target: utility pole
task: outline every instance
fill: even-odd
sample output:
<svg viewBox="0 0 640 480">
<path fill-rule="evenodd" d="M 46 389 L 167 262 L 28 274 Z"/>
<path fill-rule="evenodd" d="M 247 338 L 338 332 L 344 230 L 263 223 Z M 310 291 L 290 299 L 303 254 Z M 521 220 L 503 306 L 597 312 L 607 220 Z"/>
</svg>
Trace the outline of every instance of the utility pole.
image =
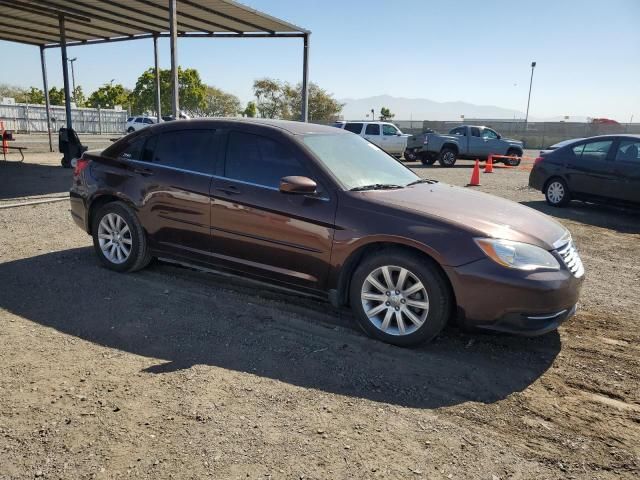
<svg viewBox="0 0 640 480">
<path fill-rule="evenodd" d="M 534 70 L 536 66 L 536 62 L 534 60 L 531 64 L 531 72 L 530 85 L 528 97 L 528 98 L 525 121 L 525 130 L 527 130 L 530 101 L 532 88 L 532 84 L 534 72 Z"/>
<path fill-rule="evenodd" d="M 76 92 L 75 74 L 74 71 L 74 63 L 77 59 L 77 57 L 75 57 L 71 59 L 68 59 L 68 61 L 71 65 L 72 79 L 73 90 L 72 94 L 73 100 L 77 107 Z"/>
</svg>

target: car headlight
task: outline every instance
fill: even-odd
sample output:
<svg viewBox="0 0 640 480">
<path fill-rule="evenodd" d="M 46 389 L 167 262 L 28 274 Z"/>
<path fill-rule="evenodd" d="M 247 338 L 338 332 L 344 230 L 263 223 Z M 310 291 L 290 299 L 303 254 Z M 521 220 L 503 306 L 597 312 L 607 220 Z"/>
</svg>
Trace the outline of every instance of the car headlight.
<svg viewBox="0 0 640 480">
<path fill-rule="evenodd" d="M 539 269 L 556 270 L 560 270 L 560 265 L 556 258 L 549 252 L 539 247 L 530 244 L 501 239 L 483 238 L 476 238 L 474 240 L 487 256 L 497 263 L 505 267 L 521 270 L 530 271 Z"/>
</svg>

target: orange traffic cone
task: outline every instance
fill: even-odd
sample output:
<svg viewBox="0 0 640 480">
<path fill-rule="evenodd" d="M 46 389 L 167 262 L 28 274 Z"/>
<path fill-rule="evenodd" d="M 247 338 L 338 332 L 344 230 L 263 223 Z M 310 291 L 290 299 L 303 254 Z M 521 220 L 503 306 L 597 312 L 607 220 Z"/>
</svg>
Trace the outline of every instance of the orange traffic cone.
<svg viewBox="0 0 640 480">
<path fill-rule="evenodd" d="M 480 186 L 480 176 L 479 161 L 480 160 L 476 159 L 473 171 L 470 182 L 467 186 Z"/>
<path fill-rule="evenodd" d="M 484 173 L 493 173 L 493 160 L 492 155 L 489 155 L 485 165 Z"/>
</svg>

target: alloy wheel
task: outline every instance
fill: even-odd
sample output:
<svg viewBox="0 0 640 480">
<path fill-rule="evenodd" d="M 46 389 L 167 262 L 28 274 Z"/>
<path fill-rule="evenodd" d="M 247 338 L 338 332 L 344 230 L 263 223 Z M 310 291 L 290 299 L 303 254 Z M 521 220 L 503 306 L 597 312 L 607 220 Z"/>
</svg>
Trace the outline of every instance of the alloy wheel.
<svg viewBox="0 0 640 480">
<path fill-rule="evenodd" d="M 451 152 L 446 152 L 443 156 L 443 162 L 447 165 L 453 165 L 453 164 L 455 160 L 455 155 Z"/>
<path fill-rule="evenodd" d="M 429 299 L 426 288 L 416 275 L 406 268 L 395 266 L 381 266 L 372 271 L 366 278 L 361 289 L 361 300 L 364 311 L 370 322 L 378 329 L 387 334 L 399 336 L 411 334 L 421 327 L 426 320 L 429 312 Z"/>
<path fill-rule="evenodd" d="M 127 261 L 131 253 L 132 243 L 132 238 L 131 231 L 125 220 L 119 215 L 115 213 L 108 213 L 101 219 L 98 229 L 98 237 L 100 248 L 105 257 L 111 262 L 115 264 L 121 264 Z"/>
<path fill-rule="evenodd" d="M 565 189 L 562 183 L 555 181 L 550 184 L 547 188 L 547 195 L 551 203 L 556 204 L 560 203 L 563 199 L 565 195 Z"/>
</svg>

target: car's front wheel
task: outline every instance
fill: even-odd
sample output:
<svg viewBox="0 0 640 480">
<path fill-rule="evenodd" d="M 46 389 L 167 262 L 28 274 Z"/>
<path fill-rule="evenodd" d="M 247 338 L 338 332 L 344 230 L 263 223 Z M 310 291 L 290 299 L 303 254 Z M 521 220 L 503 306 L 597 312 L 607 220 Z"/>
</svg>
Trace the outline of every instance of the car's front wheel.
<svg viewBox="0 0 640 480">
<path fill-rule="evenodd" d="M 145 232 L 131 207 L 122 202 L 112 202 L 100 207 L 93 217 L 92 232 L 94 248 L 101 263 L 108 268 L 120 272 L 128 272 L 141 269 L 148 265 L 151 259 Z"/>
<path fill-rule="evenodd" d="M 127 129 L 127 133 L 131 133 L 135 131 L 136 130 L 132 127 L 130 127 Z"/>
<path fill-rule="evenodd" d="M 544 191 L 546 200 L 549 205 L 557 207 L 562 207 L 567 205 L 571 199 L 571 195 L 568 187 L 565 181 L 558 177 L 554 177 L 547 182 Z"/>
<path fill-rule="evenodd" d="M 513 149 L 509 149 L 507 153 L 507 156 L 511 158 L 506 159 L 504 163 L 509 166 L 515 167 L 520 165 L 521 161 L 520 156 L 521 158 L 522 154 L 519 150 Z"/>
<path fill-rule="evenodd" d="M 399 250 L 387 250 L 374 255 L 364 260 L 355 271 L 351 282 L 350 303 L 359 324 L 368 335 L 383 341 L 400 346 L 409 346 L 428 341 L 434 338 L 445 326 L 451 313 L 451 295 L 447 282 L 439 268 L 429 258 Z"/>
</svg>

